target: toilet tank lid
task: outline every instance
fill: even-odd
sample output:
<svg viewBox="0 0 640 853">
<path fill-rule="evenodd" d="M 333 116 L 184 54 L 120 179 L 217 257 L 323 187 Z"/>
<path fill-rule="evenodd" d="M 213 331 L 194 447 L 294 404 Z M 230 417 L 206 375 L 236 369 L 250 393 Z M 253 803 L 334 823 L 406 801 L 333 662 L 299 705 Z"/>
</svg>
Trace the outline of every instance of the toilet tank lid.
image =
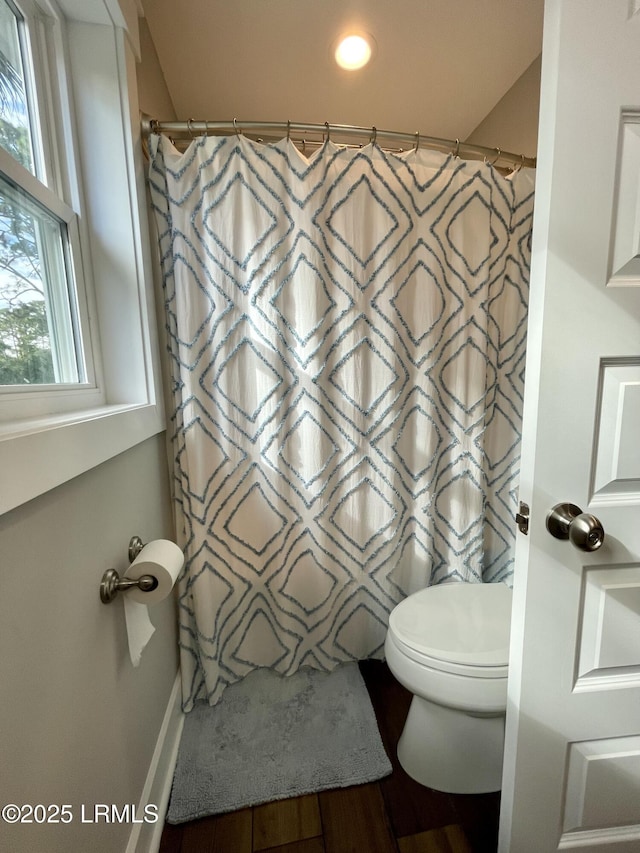
<svg viewBox="0 0 640 853">
<path fill-rule="evenodd" d="M 432 586 L 411 595 L 392 610 L 389 622 L 390 628 L 401 641 L 422 654 L 442 660 L 479 666 L 502 666 L 508 664 L 512 591 L 502 583 L 470 583 L 459 582 Z"/>
</svg>

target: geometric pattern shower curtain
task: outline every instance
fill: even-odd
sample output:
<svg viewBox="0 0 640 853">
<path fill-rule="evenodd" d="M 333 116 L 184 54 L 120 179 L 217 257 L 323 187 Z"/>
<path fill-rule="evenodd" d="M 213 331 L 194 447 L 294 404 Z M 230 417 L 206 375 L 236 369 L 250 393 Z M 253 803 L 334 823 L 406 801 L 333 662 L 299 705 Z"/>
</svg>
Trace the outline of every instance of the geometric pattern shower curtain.
<svg viewBox="0 0 640 853">
<path fill-rule="evenodd" d="M 183 155 L 164 137 L 153 137 L 150 185 L 159 233 L 174 402 L 170 428 L 179 542 L 187 563 L 178 587 L 184 710 L 202 697 L 217 703 L 225 687 L 259 666 L 289 674 L 306 665 L 328 671 L 346 660 L 381 657 L 389 612 L 404 596 L 430 584 L 460 580 L 509 583 L 512 572 L 533 197 L 533 173 L 522 169 L 507 179 L 490 166 L 423 150 L 391 155 L 374 144 L 351 150 L 329 142 L 307 160 L 288 139 L 267 146 L 238 135 L 197 139 Z"/>
</svg>

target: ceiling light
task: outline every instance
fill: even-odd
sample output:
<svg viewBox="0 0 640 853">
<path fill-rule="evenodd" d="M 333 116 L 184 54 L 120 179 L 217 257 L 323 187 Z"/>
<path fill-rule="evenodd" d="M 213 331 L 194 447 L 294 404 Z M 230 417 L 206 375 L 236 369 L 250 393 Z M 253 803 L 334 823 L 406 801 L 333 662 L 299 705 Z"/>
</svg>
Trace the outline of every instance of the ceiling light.
<svg viewBox="0 0 640 853">
<path fill-rule="evenodd" d="M 349 70 L 354 70 L 362 68 L 370 61 L 373 51 L 373 39 L 359 34 L 350 34 L 340 38 L 335 51 L 335 59 L 338 65 L 343 68 Z"/>
</svg>

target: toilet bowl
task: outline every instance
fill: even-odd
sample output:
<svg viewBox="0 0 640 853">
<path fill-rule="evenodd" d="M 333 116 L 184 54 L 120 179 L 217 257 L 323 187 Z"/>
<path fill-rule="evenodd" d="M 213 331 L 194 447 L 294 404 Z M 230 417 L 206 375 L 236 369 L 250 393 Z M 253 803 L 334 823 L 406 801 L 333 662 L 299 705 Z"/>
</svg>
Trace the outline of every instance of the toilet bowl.
<svg viewBox="0 0 640 853">
<path fill-rule="evenodd" d="M 512 592 L 503 584 L 449 583 L 430 587 L 413 594 L 396 606 L 390 615 L 385 647 L 386 662 L 395 678 L 414 695 L 397 751 L 400 764 L 411 777 L 427 787 L 450 793 L 484 793 L 500 790 L 504 741 L 511 606 Z"/>
</svg>

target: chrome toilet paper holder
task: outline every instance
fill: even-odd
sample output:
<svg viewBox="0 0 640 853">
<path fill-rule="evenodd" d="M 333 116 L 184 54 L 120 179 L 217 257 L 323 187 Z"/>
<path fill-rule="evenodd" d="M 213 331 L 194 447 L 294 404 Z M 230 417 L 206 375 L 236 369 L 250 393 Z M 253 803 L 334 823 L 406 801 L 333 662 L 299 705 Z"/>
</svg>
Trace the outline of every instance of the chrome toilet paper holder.
<svg viewBox="0 0 640 853">
<path fill-rule="evenodd" d="M 156 577 L 148 574 L 136 579 L 121 578 L 115 569 L 107 569 L 103 575 L 100 586 L 100 600 L 106 604 L 111 603 L 117 596 L 118 592 L 122 592 L 135 587 L 144 592 L 149 592 L 158 588 L 158 581 Z M 128 551 L 129 562 L 132 563 L 140 553 L 144 544 L 139 536 L 134 536 L 130 541 Z"/>
</svg>

